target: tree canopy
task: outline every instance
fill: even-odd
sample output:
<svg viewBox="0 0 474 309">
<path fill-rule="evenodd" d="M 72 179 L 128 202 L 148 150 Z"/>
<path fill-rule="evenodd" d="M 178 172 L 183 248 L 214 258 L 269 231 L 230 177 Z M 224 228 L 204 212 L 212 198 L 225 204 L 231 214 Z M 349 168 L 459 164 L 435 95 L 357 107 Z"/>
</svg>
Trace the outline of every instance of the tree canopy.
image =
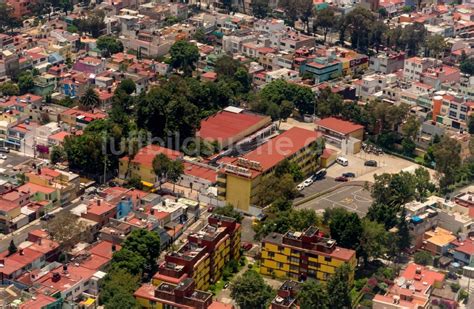
<svg viewBox="0 0 474 309">
<path fill-rule="evenodd" d="M 171 62 L 171 66 L 176 69 L 182 71 L 185 76 L 191 76 L 196 64 L 199 59 L 199 51 L 196 45 L 187 41 L 183 40 L 179 40 L 175 43 L 174 43 L 170 50 Z"/>
<path fill-rule="evenodd" d="M 249 270 L 237 278 L 231 285 L 231 297 L 234 299 L 241 309 L 262 309 L 267 308 L 274 295 L 271 287 L 266 284 L 260 274 L 253 270 Z"/>
</svg>

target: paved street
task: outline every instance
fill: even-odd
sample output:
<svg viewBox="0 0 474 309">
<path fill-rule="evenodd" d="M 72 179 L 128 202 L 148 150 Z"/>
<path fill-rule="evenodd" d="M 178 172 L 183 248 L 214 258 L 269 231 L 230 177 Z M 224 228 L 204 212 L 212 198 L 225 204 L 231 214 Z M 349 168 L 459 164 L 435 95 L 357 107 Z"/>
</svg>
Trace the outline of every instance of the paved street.
<svg viewBox="0 0 474 309">
<path fill-rule="evenodd" d="M 324 209 L 341 207 L 346 209 L 349 211 L 357 213 L 359 216 L 363 216 L 367 213 L 368 209 L 372 203 L 372 199 L 369 192 L 362 187 L 358 186 L 345 186 L 325 195 L 298 206 L 298 208 L 313 209 L 321 213 Z"/>
<path fill-rule="evenodd" d="M 7 158 L 6 160 L 1 160 L 0 158 L 0 168 L 5 168 L 12 169 L 16 166 L 32 159 L 32 158 L 20 155 L 19 153 L 13 152 L 9 152 L 11 153 L 6 153 L 4 154 L 8 157 Z"/>
</svg>

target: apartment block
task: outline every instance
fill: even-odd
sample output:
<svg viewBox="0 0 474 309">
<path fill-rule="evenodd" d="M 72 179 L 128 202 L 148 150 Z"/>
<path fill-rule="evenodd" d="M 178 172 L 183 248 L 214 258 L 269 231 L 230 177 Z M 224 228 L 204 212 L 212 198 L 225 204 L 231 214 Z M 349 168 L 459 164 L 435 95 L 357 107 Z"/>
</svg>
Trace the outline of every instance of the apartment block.
<svg viewBox="0 0 474 309">
<path fill-rule="evenodd" d="M 258 147 L 254 150 L 238 158 L 225 157 L 221 159 L 222 167 L 217 177 L 219 200 L 224 200 L 233 205 L 240 210 L 249 213 L 259 211 L 252 206 L 256 203 L 255 195 L 261 182 L 262 178 L 272 174 L 276 166 L 285 159 L 295 162 L 301 167 L 304 174 L 308 174 L 316 170 L 318 163 L 318 156 L 314 151 L 313 147 L 322 136 L 321 133 L 300 128 L 294 127 L 274 138 L 269 140 L 264 144 Z"/>
<path fill-rule="evenodd" d="M 197 233 L 193 233 L 188 236 L 188 241 L 180 248 L 167 254 L 164 261 L 160 264 L 158 272 L 153 278 L 153 284 L 158 285 L 163 282 L 178 284 L 189 278 L 193 278 L 197 289 L 207 290 L 210 285 L 218 281 L 222 275 L 223 270 L 226 264 L 231 260 L 238 260 L 240 257 L 240 237 L 241 229 L 240 224 L 235 221 L 235 219 L 213 214 L 208 219 L 208 224 Z"/>
<path fill-rule="evenodd" d="M 317 227 L 313 226 L 302 232 L 296 232 L 290 231 L 285 234 L 272 233 L 265 238 L 262 242 L 261 266 L 260 271 L 262 275 L 273 275 L 278 278 L 287 278 L 297 280 L 316 279 L 322 281 L 326 281 L 335 271 L 339 267 L 345 263 L 349 264 L 352 268 L 352 272 L 350 280 L 353 280 L 353 270 L 356 265 L 356 254 L 354 250 L 338 247 L 335 240 L 322 237 Z"/>
</svg>

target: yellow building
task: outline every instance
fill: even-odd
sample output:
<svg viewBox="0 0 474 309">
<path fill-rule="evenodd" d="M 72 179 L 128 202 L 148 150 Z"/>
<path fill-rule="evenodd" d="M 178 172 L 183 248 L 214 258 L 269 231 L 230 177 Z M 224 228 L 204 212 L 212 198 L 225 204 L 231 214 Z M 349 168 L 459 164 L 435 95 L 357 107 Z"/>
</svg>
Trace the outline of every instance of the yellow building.
<svg viewBox="0 0 474 309">
<path fill-rule="evenodd" d="M 352 272 L 350 277 L 351 283 L 354 277 L 354 271 L 356 264 L 356 254 L 354 250 L 342 248 L 337 246 L 335 240 L 321 237 L 318 228 L 311 227 L 303 232 L 288 232 L 284 234 L 273 233 L 267 236 L 262 242 L 261 265 L 260 270 L 261 274 L 274 276 L 278 278 L 287 279 L 305 280 L 308 278 L 325 281 L 334 273 L 336 269 L 345 263 L 349 264 L 352 268 Z"/>
<path fill-rule="evenodd" d="M 343 76 L 350 75 L 368 69 L 369 65 L 369 60 L 367 55 L 360 54 L 352 50 L 344 49 L 340 54 L 338 60 L 341 61 L 342 67 L 342 72 Z"/>
<path fill-rule="evenodd" d="M 194 280 L 196 289 L 203 290 L 208 290 L 210 285 L 218 281 L 221 277 L 224 269 L 228 262 L 232 260 L 238 261 L 240 257 L 240 247 L 241 229 L 240 224 L 235 221 L 235 219 L 213 214 L 208 219 L 209 224 L 205 226 L 198 232 L 190 234 L 186 243 L 177 250 L 169 253 L 165 256 L 165 260 L 160 264 L 158 272 L 153 276 L 152 283 L 156 286 L 165 283 L 178 284 L 190 278 Z"/>
<path fill-rule="evenodd" d="M 322 136 L 319 132 L 293 127 L 243 156 L 238 158 L 225 158 L 221 161 L 224 165 L 219 174 L 217 179 L 219 199 L 224 200 L 231 204 L 235 207 L 245 212 L 249 211 L 250 207 L 256 203 L 255 195 L 262 178 L 271 175 L 280 162 L 286 159 L 297 163 L 302 169 L 303 174 L 307 175 L 315 171 L 318 166 L 318 156 L 315 151 L 315 144 Z"/>
<path fill-rule="evenodd" d="M 78 192 L 80 188 L 80 179 L 79 175 L 73 173 L 50 169 L 48 168 L 41 168 L 36 171 L 25 174 L 27 181 L 33 184 L 42 186 L 53 189 L 57 191 L 59 196 L 59 199 L 56 204 L 63 205 L 67 204 L 73 200 L 78 196 Z"/>
<path fill-rule="evenodd" d="M 139 178 L 143 181 L 151 184 L 152 185 L 157 182 L 157 178 L 155 173 L 153 169 L 153 161 L 155 157 L 159 154 L 165 154 L 169 159 L 174 160 L 184 157 L 181 152 L 173 150 L 156 145 L 149 145 L 140 149 L 133 159 L 131 161 L 127 156 L 120 159 L 119 164 L 119 177 L 123 179 L 135 177 Z"/>
</svg>

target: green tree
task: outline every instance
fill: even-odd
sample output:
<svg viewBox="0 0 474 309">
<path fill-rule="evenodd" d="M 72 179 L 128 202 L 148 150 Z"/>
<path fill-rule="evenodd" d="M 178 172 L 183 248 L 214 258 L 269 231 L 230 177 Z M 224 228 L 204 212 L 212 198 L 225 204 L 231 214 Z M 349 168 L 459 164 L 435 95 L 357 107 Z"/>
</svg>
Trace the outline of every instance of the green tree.
<svg viewBox="0 0 474 309">
<path fill-rule="evenodd" d="M 447 189 L 448 185 L 454 184 L 457 170 L 461 165 L 461 156 L 460 158 L 461 147 L 459 143 L 454 139 L 447 136 L 443 136 L 440 142 L 433 145 L 433 154 L 435 162 L 435 167 L 437 172 L 442 176 L 440 180 L 440 187 L 442 191 Z"/>
<path fill-rule="evenodd" d="M 138 229 L 131 232 L 129 236 L 127 237 L 123 243 L 122 250 L 125 249 L 129 250 L 132 252 L 136 253 L 143 258 L 145 262 L 144 269 L 149 275 L 153 275 L 156 271 L 157 265 L 157 260 L 159 256 L 161 248 L 160 245 L 160 238 L 158 234 L 153 231 L 149 231 L 145 229 Z"/>
<path fill-rule="evenodd" d="M 414 254 L 414 260 L 416 264 L 427 266 L 425 265 L 432 265 L 433 261 L 433 258 L 430 252 L 426 251 L 420 251 Z"/>
<path fill-rule="evenodd" d="M 474 134 L 474 114 L 471 114 L 468 119 L 468 133 L 470 134 Z"/>
<path fill-rule="evenodd" d="M 331 233 L 331 237 L 336 240 L 339 246 L 356 250 L 360 250 L 360 241 L 363 231 L 363 229 L 361 221 L 357 214 L 348 212 L 344 209 L 342 209 L 335 213 L 331 219 L 329 226 Z"/>
<path fill-rule="evenodd" d="M 428 37 L 425 42 L 426 54 L 432 57 L 438 58 L 443 55 L 444 52 L 447 47 L 447 44 L 443 35 L 436 34 Z"/>
<path fill-rule="evenodd" d="M 18 250 L 15 244 L 13 238 L 10 242 L 8 249 L 8 256 L 9 256 L 17 252 Z"/>
<path fill-rule="evenodd" d="M 460 68 L 461 72 L 470 75 L 474 75 L 474 57 L 471 57 L 467 58 L 460 63 Z"/>
<path fill-rule="evenodd" d="M 300 166 L 295 162 L 293 162 L 287 159 L 285 159 L 276 166 L 275 171 L 275 176 L 280 177 L 285 176 L 283 175 L 288 174 L 292 175 L 294 181 L 297 182 L 302 181 L 304 176 L 303 174 Z"/>
<path fill-rule="evenodd" d="M 50 157 L 51 161 L 52 164 L 56 164 L 64 161 L 67 159 L 66 154 L 66 153 L 63 148 L 63 147 L 54 145 L 56 146 L 53 146 Z"/>
<path fill-rule="evenodd" d="M 222 207 L 218 207 L 214 209 L 213 213 L 216 214 L 224 216 L 229 217 L 236 219 L 237 222 L 242 222 L 243 218 L 242 214 L 240 212 L 236 211 L 233 205 L 229 204 L 226 205 Z"/>
<path fill-rule="evenodd" d="M 130 95 L 136 91 L 136 85 L 134 81 L 132 79 L 128 78 L 121 81 L 118 87 L 118 89 L 122 90 L 128 95 Z"/>
<path fill-rule="evenodd" d="M 404 139 L 403 137 L 402 144 L 403 154 L 409 157 L 412 157 L 414 154 L 415 149 L 416 151 L 416 145 L 414 141 L 409 137 L 405 137 Z"/>
<path fill-rule="evenodd" d="M 184 40 L 180 40 L 173 44 L 170 50 L 171 62 L 172 67 L 178 70 L 182 70 L 185 76 L 191 76 L 196 64 L 199 59 L 199 51 L 196 45 L 192 43 L 188 42 Z"/>
<path fill-rule="evenodd" d="M 83 238 L 83 233 L 86 228 L 84 224 L 80 222 L 78 217 L 70 212 L 67 211 L 59 213 L 52 219 L 47 223 L 47 229 L 51 235 L 52 239 L 59 243 L 65 251 L 69 250 Z"/>
<path fill-rule="evenodd" d="M 301 284 L 297 297 L 298 303 L 301 309 L 312 309 L 316 308 L 321 309 L 329 309 L 328 301 L 329 302 L 327 293 L 325 289 L 321 283 L 312 280 L 308 280 Z"/>
<path fill-rule="evenodd" d="M 169 169 L 167 173 L 167 180 L 173 183 L 173 192 L 175 189 L 175 185 L 181 178 L 181 176 L 184 172 L 184 166 L 181 160 L 170 161 Z"/>
<path fill-rule="evenodd" d="M 114 253 L 111 262 L 111 267 L 112 271 L 123 270 L 132 275 L 141 277 L 145 268 L 146 262 L 145 258 L 138 253 L 130 250 L 126 248 L 122 248 L 122 249 Z"/>
<path fill-rule="evenodd" d="M 314 24 L 315 32 L 317 28 L 323 29 L 322 30 L 324 37 L 324 42 L 326 42 L 327 35 L 331 30 L 335 28 L 337 20 L 336 21 L 334 9 L 330 7 L 316 11 L 315 16 L 316 20 Z"/>
<path fill-rule="evenodd" d="M 33 74 L 32 75 L 31 71 L 25 71 L 20 74 L 18 80 L 18 85 L 20 92 L 20 94 L 25 94 L 31 92 L 34 87 Z"/>
<path fill-rule="evenodd" d="M 260 19 L 262 19 L 266 18 L 270 10 L 269 5 L 269 0 L 253 0 L 252 3 L 252 12 L 254 16 Z"/>
<path fill-rule="evenodd" d="M 416 194 L 416 199 L 420 201 L 424 201 L 429 194 L 429 192 L 431 192 L 435 190 L 435 186 L 434 185 L 431 181 L 431 177 L 429 172 L 426 168 L 420 167 L 414 171 L 415 184 Z"/>
<path fill-rule="evenodd" d="M 123 45 L 121 41 L 114 37 L 108 35 L 104 35 L 99 37 L 96 42 L 97 48 L 101 50 L 103 56 L 108 57 L 111 55 L 118 53 L 123 51 Z"/>
<path fill-rule="evenodd" d="M 124 304 L 130 304 L 130 296 L 133 300 L 133 294 L 139 286 L 140 282 L 140 278 L 131 274 L 125 269 L 114 269 L 113 271 L 108 273 L 106 277 L 101 281 L 101 292 L 99 295 L 99 300 L 101 304 L 111 308 L 116 308 L 112 306 L 117 304 L 120 299 Z M 132 302 L 132 306 L 126 308 L 133 308 L 137 304 Z"/>
<path fill-rule="evenodd" d="M 411 244 L 411 237 L 409 228 L 408 223 L 406 219 L 407 215 L 406 208 L 403 206 L 401 211 L 400 214 L 397 226 L 397 247 L 400 253 L 409 248 L 410 248 Z"/>
<path fill-rule="evenodd" d="M 410 115 L 402 126 L 402 132 L 405 137 L 409 137 L 414 141 L 417 136 L 420 128 L 420 123 L 417 117 L 413 115 Z"/>
<path fill-rule="evenodd" d="M 64 141 L 64 148 L 70 169 L 81 172 L 94 174 L 103 170 L 105 158 L 102 149 L 103 142 L 99 135 L 85 134 L 78 136 L 67 136 Z"/>
<path fill-rule="evenodd" d="M 100 105 L 100 100 L 98 95 L 96 91 L 91 87 L 89 87 L 85 92 L 83 96 L 79 100 L 81 108 L 85 109 L 86 110 L 91 110 Z"/>
<path fill-rule="evenodd" d="M 269 303 L 272 299 L 274 294 L 270 286 L 268 286 L 260 275 L 255 270 L 249 270 L 237 278 L 231 285 L 231 297 L 234 299 L 241 309 L 262 309 L 267 308 Z"/>
<path fill-rule="evenodd" d="M 17 27 L 21 27 L 21 22 L 17 18 L 13 16 L 13 8 L 9 5 L 5 3 L 0 3 L 0 28 L 2 32 L 9 30 L 13 33 L 13 28 Z"/>
<path fill-rule="evenodd" d="M 334 309 L 344 309 L 351 308 L 350 285 L 349 286 L 351 269 L 348 264 L 344 264 L 337 268 L 334 275 L 330 277 L 327 283 L 327 291 L 329 298 L 329 308 Z"/>
<path fill-rule="evenodd" d="M 20 91 L 18 85 L 12 82 L 5 82 L 1 84 L 0 85 L 0 92 L 5 96 L 14 96 L 19 95 Z"/>
<path fill-rule="evenodd" d="M 362 252 L 362 257 L 364 258 L 364 262 L 367 263 L 370 258 L 374 259 L 382 257 L 387 251 L 388 237 L 388 233 L 385 229 L 384 225 L 374 221 L 371 221 L 366 218 L 362 219 L 362 233 L 360 239 L 360 252 Z"/>
<path fill-rule="evenodd" d="M 295 183 L 293 179 L 293 176 L 289 174 L 285 174 L 284 176 L 278 177 L 271 175 L 264 177 L 259 185 L 255 194 L 256 204 L 261 207 L 264 207 L 270 204 L 279 199 L 287 200 L 291 200 L 296 197 L 297 193 Z"/>
<path fill-rule="evenodd" d="M 259 100 L 251 108 L 255 110 L 269 115 L 268 108 L 273 105 L 280 107 L 284 101 L 288 101 L 294 104 L 295 108 L 299 110 L 303 114 L 313 114 L 315 97 L 310 88 L 307 87 L 289 83 L 286 81 L 280 79 L 271 82 L 265 86 L 259 94 Z M 279 109 L 278 111 L 278 117 L 279 115 Z"/>
<path fill-rule="evenodd" d="M 367 51 L 369 44 L 369 38 L 371 31 L 371 25 L 376 21 L 375 15 L 370 11 L 362 7 L 357 7 L 345 16 L 345 22 L 350 33 L 352 47 L 358 50 L 363 51 Z"/>
</svg>

